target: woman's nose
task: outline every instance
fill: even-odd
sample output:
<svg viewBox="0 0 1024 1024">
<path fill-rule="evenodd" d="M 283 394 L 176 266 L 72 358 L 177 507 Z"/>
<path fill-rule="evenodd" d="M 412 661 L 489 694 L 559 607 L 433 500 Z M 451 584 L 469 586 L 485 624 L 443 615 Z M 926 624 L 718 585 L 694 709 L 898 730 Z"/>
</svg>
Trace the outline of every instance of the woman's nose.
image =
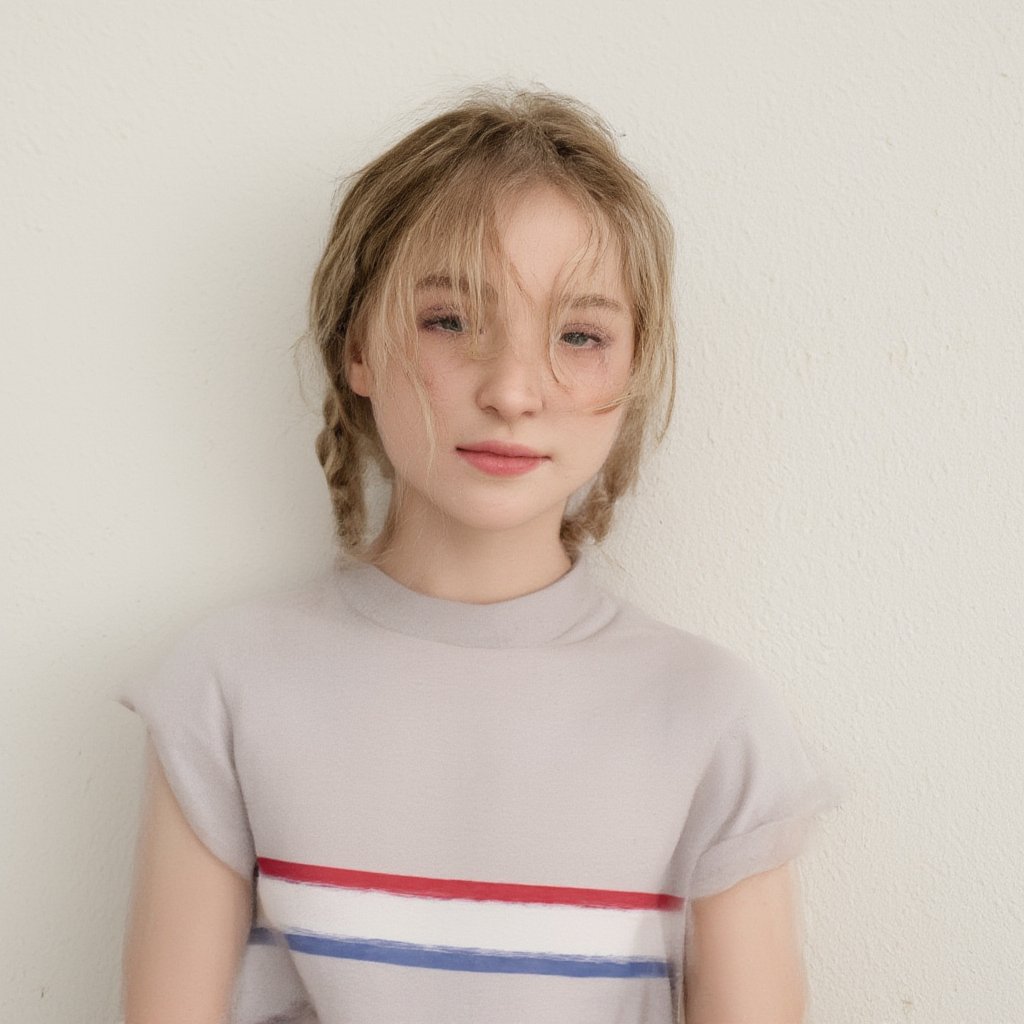
<svg viewBox="0 0 1024 1024">
<path fill-rule="evenodd" d="M 542 343 L 504 337 L 496 340 L 494 348 L 481 359 L 477 403 L 481 409 L 491 412 L 508 421 L 540 411 L 544 404 L 545 379 L 549 374 L 547 345 Z"/>
</svg>

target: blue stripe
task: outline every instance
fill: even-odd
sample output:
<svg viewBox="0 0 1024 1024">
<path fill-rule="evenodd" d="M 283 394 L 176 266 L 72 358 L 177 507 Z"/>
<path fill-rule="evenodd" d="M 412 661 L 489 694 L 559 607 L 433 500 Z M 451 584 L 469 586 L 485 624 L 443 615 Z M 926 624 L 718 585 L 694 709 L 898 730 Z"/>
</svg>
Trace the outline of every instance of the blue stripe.
<svg viewBox="0 0 1024 1024">
<path fill-rule="evenodd" d="M 386 940 L 369 940 L 331 937 L 308 933 L 290 932 L 285 935 L 288 945 L 293 951 L 328 957 L 448 970 L 493 973 L 534 974 L 579 977 L 632 978 L 661 978 L 670 975 L 670 964 L 656 959 L 589 957 L 496 951 L 420 945 Z"/>
</svg>

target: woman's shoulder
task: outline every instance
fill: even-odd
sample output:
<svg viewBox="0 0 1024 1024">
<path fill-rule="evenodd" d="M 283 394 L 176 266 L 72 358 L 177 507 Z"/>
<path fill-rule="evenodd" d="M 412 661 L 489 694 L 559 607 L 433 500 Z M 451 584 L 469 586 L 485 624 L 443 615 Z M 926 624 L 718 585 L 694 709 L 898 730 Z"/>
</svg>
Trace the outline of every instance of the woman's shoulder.
<svg viewBox="0 0 1024 1024">
<path fill-rule="evenodd" d="M 655 615 L 629 600 L 616 596 L 617 613 L 609 624 L 605 639 L 632 652 L 639 670 L 685 696 L 688 704 L 712 705 L 729 718 L 738 718 L 781 700 L 781 695 L 763 670 L 728 645 Z"/>
<path fill-rule="evenodd" d="M 157 649 L 150 667 L 121 686 L 131 693 L 140 694 L 158 685 L 183 691 L 198 688 L 203 680 L 220 692 L 222 699 L 230 696 L 235 680 L 250 680 L 265 673 L 253 669 L 287 660 L 309 645 L 313 638 L 329 636 L 332 619 L 328 608 L 329 592 L 324 574 L 319 574 L 305 580 L 271 585 L 242 596 L 209 605 L 198 611 L 163 645 Z"/>
<path fill-rule="evenodd" d="M 294 632 L 297 627 L 314 625 L 327 619 L 334 612 L 328 605 L 330 594 L 328 575 L 321 572 L 302 580 L 269 584 L 238 597 L 210 605 L 196 614 L 181 635 L 195 642 L 216 647 L 222 644 L 234 645 L 240 642 L 272 641 Z"/>
</svg>

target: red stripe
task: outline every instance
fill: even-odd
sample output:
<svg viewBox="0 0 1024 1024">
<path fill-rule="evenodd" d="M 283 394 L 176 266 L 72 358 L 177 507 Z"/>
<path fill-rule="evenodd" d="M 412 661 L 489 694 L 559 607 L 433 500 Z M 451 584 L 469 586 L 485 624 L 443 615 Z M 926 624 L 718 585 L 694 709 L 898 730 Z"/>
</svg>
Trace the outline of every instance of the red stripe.
<svg viewBox="0 0 1024 1024">
<path fill-rule="evenodd" d="M 294 882 L 357 889 L 382 891 L 396 894 L 444 899 L 460 899 L 517 903 L 535 903 L 620 909 L 677 910 L 683 906 L 683 898 L 671 894 L 639 892 L 434 878 L 391 874 L 303 864 L 260 857 L 258 863 L 261 874 Z"/>
</svg>

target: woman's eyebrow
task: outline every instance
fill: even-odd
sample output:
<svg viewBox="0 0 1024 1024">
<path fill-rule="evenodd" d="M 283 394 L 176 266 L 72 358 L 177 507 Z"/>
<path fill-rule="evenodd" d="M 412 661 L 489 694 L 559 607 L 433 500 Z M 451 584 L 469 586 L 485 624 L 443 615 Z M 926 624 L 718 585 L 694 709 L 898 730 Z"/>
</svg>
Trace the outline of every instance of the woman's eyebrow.
<svg viewBox="0 0 1024 1024">
<path fill-rule="evenodd" d="M 568 301 L 566 309 L 602 309 L 622 315 L 629 315 L 629 310 L 620 302 L 600 293 L 587 293 L 571 297 Z M 437 290 L 460 291 L 465 295 L 469 289 L 467 279 L 460 277 L 457 288 L 448 274 L 434 273 L 425 276 L 417 281 L 415 287 L 416 291 Z M 484 283 L 483 288 L 485 296 L 489 299 L 495 298 L 497 293 L 491 285 Z"/>
<path fill-rule="evenodd" d="M 438 274 L 430 274 L 420 279 L 416 284 L 416 290 L 423 290 L 433 288 L 454 290 L 452 280 L 448 275 Z M 465 291 L 467 287 L 464 279 L 460 279 L 460 290 Z"/>
<path fill-rule="evenodd" d="M 573 309 L 593 308 L 604 309 L 616 313 L 627 314 L 628 310 L 619 302 L 609 297 L 595 293 L 574 296 L 568 303 L 568 308 Z"/>
<path fill-rule="evenodd" d="M 415 291 L 428 290 L 444 290 L 468 292 L 469 288 L 467 280 L 462 276 L 459 280 L 457 288 L 448 274 L 437 274 L 430 274 L 417 281 L 415 287 Z M 494 289 L 491 285 L 484 283 L 483 288 L 485 295 L 492 297 L 496 294 Z"/>
</svg>

